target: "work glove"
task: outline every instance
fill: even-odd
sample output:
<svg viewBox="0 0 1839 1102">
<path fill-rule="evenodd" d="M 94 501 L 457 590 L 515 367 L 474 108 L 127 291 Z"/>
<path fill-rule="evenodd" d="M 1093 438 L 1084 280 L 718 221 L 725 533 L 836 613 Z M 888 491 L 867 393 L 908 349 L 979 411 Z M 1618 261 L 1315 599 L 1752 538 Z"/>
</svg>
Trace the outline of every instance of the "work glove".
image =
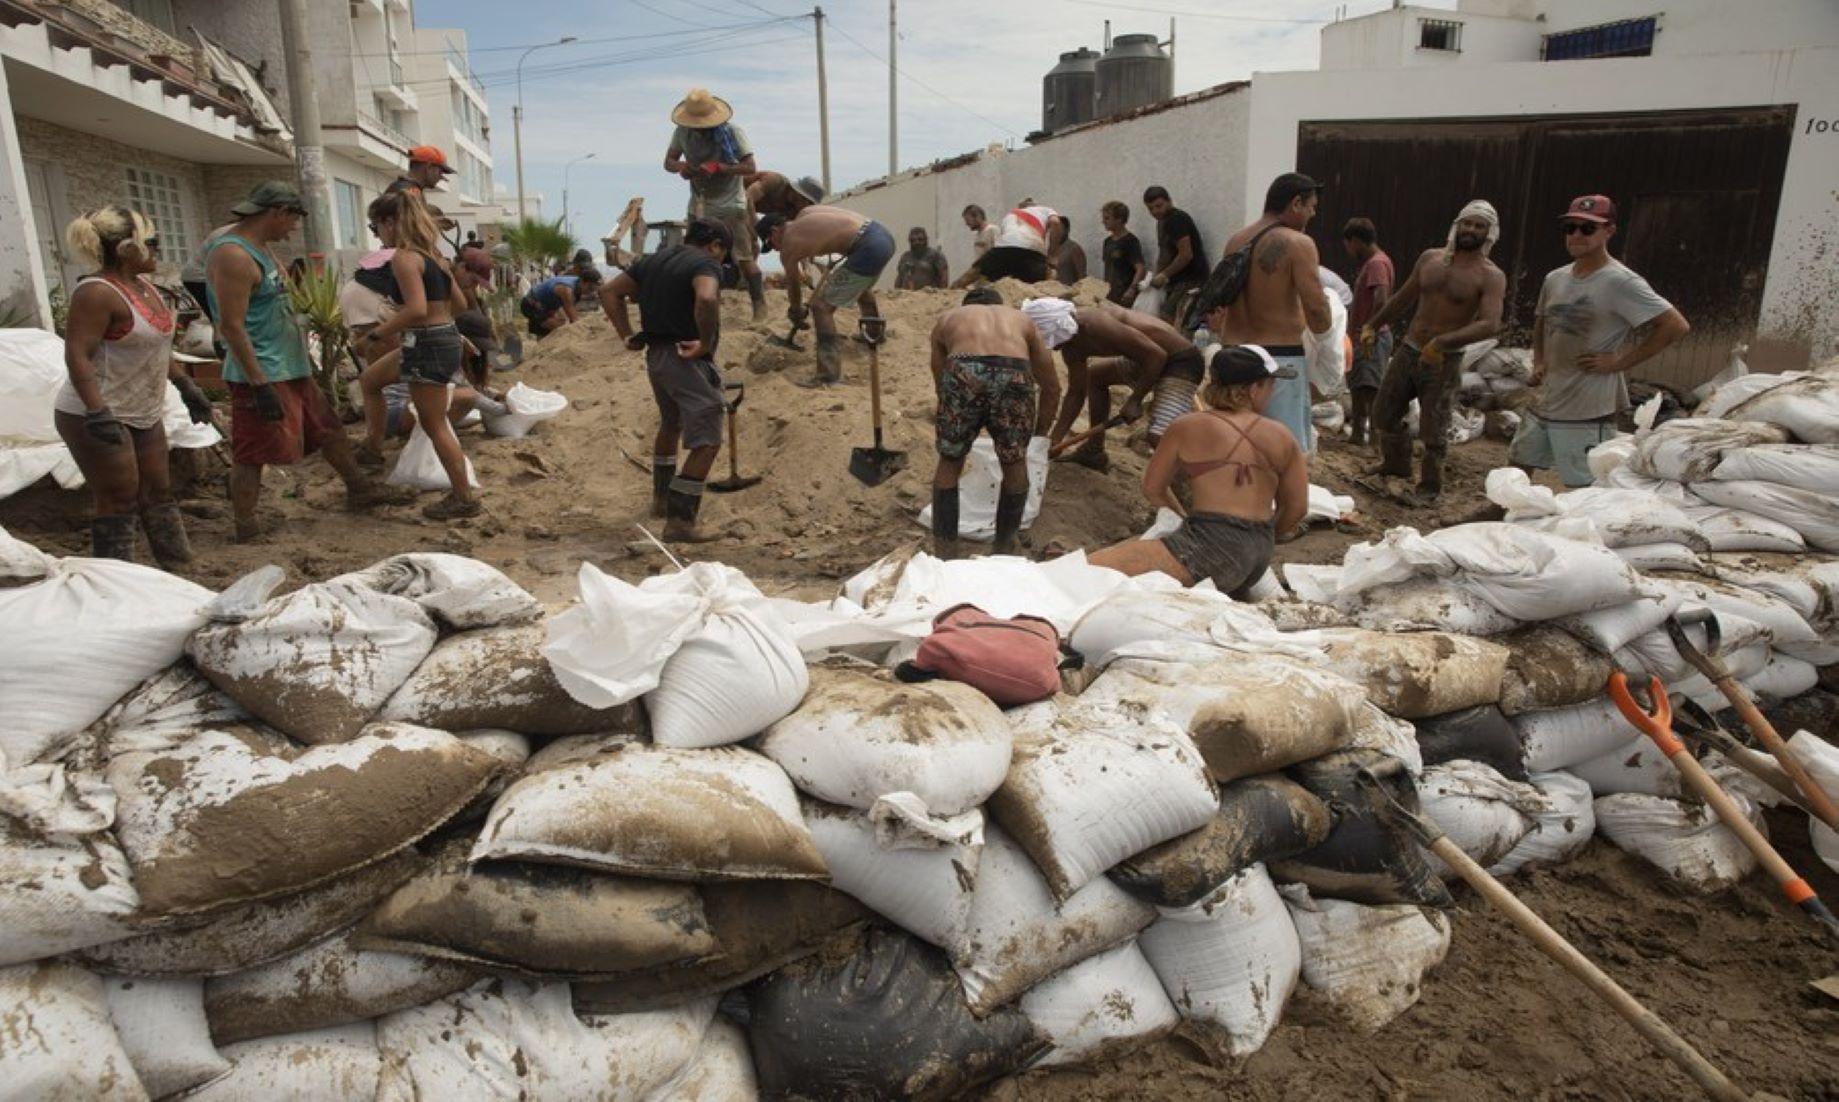
<svg viewBox="0 0 1839 1102">
<path fill-rule="evenodd" d="M 278 394 L 274 390 L 271 384 L 264 383 L 254 388 L 253 400 L 258 413 L 264 420 L 275 422 L 283 420 L 285 415 L 283 406 Z"/>
<path fill-rule="evenodd" d="M 1359 346 L 1362 351 L 1370 354 L 1376 344 L 1377 334 L 1373 326 L 1365 325 L 1360 329 L 1358 340 Z"/>
<path fill-rule="evenodd" d="M 1446 352 L 1434 339 L 1426 343 L 1420 352 L 1420 362 L 1434 368 L 1441 368 L 1445 362 Z"/>
<path fill-rule="evenodd" d="M 85 412 L 85 428 L 91 437 L 106 444 L 119 445 L 125 442 L 125 435 L 122 425 L 112 412 L 106 406 L 101 409 Z"/>
<path fill-rule="evenodd" d="M 211 423 L 213 410 L 211 402 L 192 379 L 182 376 L 173 380 L 188 411 L 191 421 L 196 424 Z"/>
</svg>

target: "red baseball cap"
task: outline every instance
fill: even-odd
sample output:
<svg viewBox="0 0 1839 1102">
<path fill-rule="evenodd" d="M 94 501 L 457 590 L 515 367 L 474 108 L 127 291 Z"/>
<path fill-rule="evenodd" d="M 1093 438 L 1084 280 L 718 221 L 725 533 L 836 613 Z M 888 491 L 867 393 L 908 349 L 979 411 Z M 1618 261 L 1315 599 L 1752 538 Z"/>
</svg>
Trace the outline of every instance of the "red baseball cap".
<svg viewBox="0 0 1839 1102">
<path fill-rule="evenodd" d="M 429 164 L 439 167 L 444 174 L 453 174 L 456 170 L 449 166 L 444 152 L 437 147 L 430 145 L 422 145 L 411 148 L 408 152 L 408 159 L 411 165 L 419 163 Z"/>
<path fill-rule="evenodd" d="M 1577 197 L 1572 200 L 1566 213 L 1560 219 L 1573 219 L 1603 224 L 1612 224 L 1616 222 L 1616 208 L 1612 200 L 1606 196 L 1598 194 Z"/>
</svg>

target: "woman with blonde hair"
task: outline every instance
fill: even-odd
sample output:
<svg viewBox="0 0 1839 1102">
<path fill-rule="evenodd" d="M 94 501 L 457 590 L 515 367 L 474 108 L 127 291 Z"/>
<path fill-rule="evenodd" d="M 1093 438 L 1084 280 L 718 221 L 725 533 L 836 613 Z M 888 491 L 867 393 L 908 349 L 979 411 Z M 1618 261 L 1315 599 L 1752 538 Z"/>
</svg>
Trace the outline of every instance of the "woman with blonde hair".
<svg viewBox="0 0 1839 1102">
<path fill-rule="evenodd" d="M 1087 561 L 1134 576 L 1160 570 L 1188 586 L 1210 578 L 1220 591 L 1239 598 L 1262 576 L 1273 553 L 1276 533 L 1291 533 L 1305 516 L 1308 492 L 1307 464 L 1300 446 L 1284 424 L 1261 414 L 1273 395 L 1276 379 L 1295 377 L 1292 369 L 1282 367 L 1259 345 L 1213 347 L 1202 397 L 1207 409 L 1177 418 L 1160 441 L 1144 474 L 1144 491 L 1152 505 L 1169 508 L 1184 518 L 1181 528 L 1164 539 L 1131 539 L 1092 554 Z M 1194 510 L 1187 513 L 1170 489 L 1178 470 L 1190 480 Z"/>
<path fill-rule="evenodd" d="M 211 420 L 211 403 L 172 359 L 174 315 L 146 275 L 157 268 L 159 241 L 152 224 L 141 214 L 118 205 L 93 210 L 73 220 L 65 234 L 70 247 L 96 268 L 78 282 L 70 302 L 65 348 L 68 378 L 54 400 L 54 422 L 90 487 L 94 510 L 91 532 L 94 557 L 134 560 L 137 518 L 160 565 L 168 569 L 191 561 L 192 553 L 181 516 L 172 496 L 163 416 L 169 379 L 177 386 L 194 423 Z"/>
<path fill-rule="evenodd" d="M 445 520 L 476 516 L 484 510 L 470 484 L 464 453 L 447 416 L 451 389 L 462 366 L 463 342 L 453 317 L 467 305 L 464 291 L 457 287 L 449 264 L 438 252 L 438 229 L 424 202 L 416 194 L 400 191 L 384 195 L 370 207 L 379 238 L 395 250 L 388 267 L 395 288 L 385 294 L 400 304 L 393 314 L 358 339 L 357 350 L 368 359 L 400 334 L 400 377 L 410 385 L 410 396 L 417 420 L 427 434 L 451 484 L 449 496 L 424 508 L 422 513 L 430 519 Z"/>
</svg>

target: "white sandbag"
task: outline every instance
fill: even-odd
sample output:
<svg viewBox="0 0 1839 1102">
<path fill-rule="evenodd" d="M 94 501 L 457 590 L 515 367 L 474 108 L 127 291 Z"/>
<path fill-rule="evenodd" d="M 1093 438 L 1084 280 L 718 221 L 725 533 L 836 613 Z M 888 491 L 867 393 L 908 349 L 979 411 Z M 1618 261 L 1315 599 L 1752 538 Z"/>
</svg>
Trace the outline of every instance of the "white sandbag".
<svg viewBox="0 0 1839 1102">
<path fill-rule="evenodd" d="M 1203 643 L 1221 646 L 1248 645 L 1258 649 L 1297 654 L 1315 653 L 1315 649 L 1278 631 L 1267 615 L 1208 586 L 1170 590 L 1125 589 L 1103 599 L 1081 616 L 1068 636 L 1068 643 L 1085 658 L 1090 668 L 1103 669 L 1116 657 L 1146 643 Z"/>
<path fill-rule="evenodd" d="M 989 813 L 1035 862 L 1057 897 L 1065 899 L 1119 862 L 1208 823 L 1219 810 L 1219 796 L 1204 761 L 1187 733 L 1159 712 L 1096 702 L 1073 704 L 1061 710 L 1045 735 L 1017 739 L 1007 778 L 990 800 Z"/>
<path fill-rule="evenodd" d="M 713 603 L 699 629 L 687 637 L 664 665 L 656 688 L 644 696 L 651 737 L 660 745 L 687 749 L 722 746 L 752 737 L 798 708 L 810 684 L 803 655 L 785 623 L 762 601 L 741 599 Z"/>
<path fill-rule="evenodd" d="M 1616 552 L 1629 566 L 1643 573 L 1659 571 L 1698 572 L 1704 570 L 1704 564 L 1692 548 L 1680 543 L 1665 542 L 1614 548 Z"/>
<path fill-rule="evenodd" d="M 1637 733 L 1631 733 L 1630 737 L 1620 745 L 1594 758 L 1567 766 L 1567 770 L 1587 782 L 1595 795 L 1634 794 L 1674 797 L 1687 793 L 1686 786 L 1675 768 L 1649 739 Z"/>
<path fill-rule="evenodd" d="M 1750 694 L 1766 705 L 1788 700 L 1814 689 L 1819 683 L 1819 669 L 1811 663 L 1784 653 L 1772 652 L 1763 670 L 1743 680 L 1743 684 Z"/>
<path fill-rule="evenodd" d="M 1725 418 L 1739 405 L 1764 392 L 1787 382 L 1802 373 L 1795 372 L 1785 373 L 1752 374 L 1746 371 L 1735 374 L 1700 397 L 1699 405 L 1694 409 L 1697 418 Z"/>
<path fill-rule="evenodd" d="M 1439 631 L 1474 637 L 1491 637 L 1505 634 L 1522 626 L 1522 622 L 1504 614 L 1480 595 L 1445 579 L 1417 578 L 1363 592 L 1356 600 L 1336 602 L 1338 606 L 1349 609 L 1357 626 L 1381 632 Z"/>
<path fill-rule="evenodd" d="M 474 861 L 514 859 L 579 866 L 613 872 L 675 880 L 782 879 L 824 879 L 828 872 L 803 822 L 794 786 L 777 763 L 744 749 L 680 750 L 614 737 L 568 739 L 552 745 L 531 760 L 528 774 L 512 784 L 495 804 L 471 855 Z"/>
<path fill-rule="evenodd" d="M 1830 797 L 1839 798 L 1839 747 L 1803 729 L 1788 739 L 1788 745 L 1814 780 Z M 1839 833 L 1828 827 L 1815 816 L 1809 815 L 1809 833 L 1817 856 L 1834 872 L 1839 873 Z"/>
<path fill-rule="evenodd" d="M 69 768 L 62 764 L 43 763 L 11 769 L 4 754 L 0 752 L 0 819 L 10 819 L 39 835 L 86 835 L 105 830 L 114 822 L 116 800 L 112 789 L 95 770 Z"/>
<path fill-rule="evenodd" d="M 1721 555 L 1713 557 L 1715 576 L 1749 590 L 1768 594 L 1785 602 L 1825 639 L 1839 636 L 1839 559 L 1810 556 Z"/>
<path fill-rule="evenodd" d="M 577 701 L 563 688 L 542 649 L 547 635 L 543 624 L 517 624 L 454 634 L 442 640 L 377 713 L 379 721 L 401 721 L 456 732 L 492 727 L 540 736 L 640 731 L 645 720 L 636 702 L 599 709 Z"/>
<path fill-rule="evenodd" d="M 1492 767 L 1478 762 L 1459 760 L 1427 766 L 1417 781 L 1421 811 L 1443 830 L 1448 839 L 1484 869 L 1505 857 L 1533 828 L 1539 815 L 1550 810 L 1549 802 L 1531 785 L 1508 780 Z M 1456 879 L 1457 873 L 1432 852 L 1426 858 L 1433 870 L 1447 880 Z"/>
<path fill-rule="evenodd" d="M 1614 654 L 1617 664 L 1639 681 L 1655 675 L 1667 683 L 1670 691 L 1678 691 L 1677 682 L 1696 675 L 1664 629 L 1656 629 L 1634 639 Z M 1749 617 L 1722 610 L 1713 612 L 1720 630 L 1722 654 L 1728 667 L 1740 678 L 1758 672 L 1766 662 L 1768 643 L 1764 626 Z M 1704 624 L 1685 624 L 1685 631 L 1691 644 L 1703 654 L 1708 649 L 1708 634 Z M 1691 596 L 1681 588 L 1682 598 Z"/>
<path fill-rule="evenodd" d="M 1769 444 L 1733 449 L 1725 452 L 1710 477 L 1716 481 L 1764 481 L 1831 495 L 1839 485 L 1839 445 Z"/>
<path fill-rule="evenodd" d="M 1795 487 L 1760 481 L 1708 481 L 1694 484 L 1694 493 L 1715 505 L 1743 509 L 1789 526 L 1797 531 L 1810 547 L 1827 552 L 1839 552 L 1839 497 Z"/>
<path fill-rule="evenodd" d="M 830 873 L 830 884 L 922 940 L 946 949 L 966 943 L 974 889 L 983 847 L 981 841 L 925 847 L 886 848 L 879 843 L 875 824 L 868 814 L 808 800 L 804 802 L 804 819 Z"/>
<path fill-rule="evenodd" d="M 377 1102 L 423 1102 L 430 1099 L 499 1099 L 642 1100 L 671 1082 L 694 1059 L 714 1015 L 715 1000 L 702 998 L 668 1010 L 619 1015 L 576 1015 L 568 984 L 539 984 L 507 979 L 487 981 L 446 999 L 379 1019 L 376 1027 L 383 1068 L 375 1096 Z"/>
<path fill-rule="evenodd" d="M 1140 947 L 1133 941 L 1096 955 L 1037 985 L 1023 996 L 1019 1005 L 1022 1013 L 1053 1041 L 1053 1048 L 1036 1063 L 1037 1068 L 1080 1063 L 1172 1031 L 1181 1018 Z"/>
<path fill-rule="evenodd" d="M 440 624 L 455 631 L 534 621 L 543 615 L 543 605 L 499 569 L 469 557 L 439 552 L 412 552 L 388 557 L 365 569 L 338 576 L 335 580 L 356 582 L 385 593 L 414 600 Z"/>
<path fill-rule="evenodd" d="M 1605 694 L 1601 699 L 1570 707 L 1526 712 L 1510 718 L 1522 739 L 1527 770 L 1535 772 L 1547 772 L 1571 767 L 1614 751 L 1628 744 L 1638 734 L 1621 715 L 1614 702 Z"/>
<path fill-rule="evenodd" d="M 1594 486 L 1555 494 L 1546 487 L 1533 485 L 1525 472 L 1503 466 L 1487 474 L 1486 496 L 1505 509 L 1507 522 L 1527 525 L 1542 531 L 1570 533 L 1566 522 L 1588 521 L 1603 544 L 1613 549 L 1664 543 L 1681 544 L 1701 550 L 1709 549 L 1694 523 L 1674 504 L 1657 496 L 1636 491 Z"/>
<path fill-rule="evenodd" d="M 102 978 L 109 1010 L 118 1038 L 143 1086 L 152 1098 L 165 1098 L 216 1079 L 230 1072 L 232 1064 L 218 1053 L 204 1009 L 203 982 L 196 979 L 164 979 L 110 976 Z"/>
<path fill-rule="evenodd" d="M 0 816 L 0 965 L 17 964 L 126 938 L 136 931 L 131 921 L 140 906 L 126 858 L 107 831 L 84 837 L 38 834 L 5 816 Z"/>
<path fill-rule="evenodd" d="M 979 434 L 973 443 L 960 477 L 959 538 L 978 542 L 994 542 L 995 520 L 1002 474 L 993 443 L 986 434 Z M 1028 485 L 1021 525 L 1022 531 L 1031 528 L 1039 513 L 1050 469 L 1050 442 L 1046 436 L 1030 436 L 1025 455 Z M 920 509 L 914 520 L 921 526 L 931 528 L 932 506 L 928 504 Z"/>
<path fill-rule="evenodd" d="M 224 593 L 208 610 L 212 621 L 193 633 L 185 648 L 202 674 L 249 711 L 296 740 L 310 745 L 352 739 L 429 653 L 437 637 L 432 619 L 415 602 L 347 581 L 309 584 L 287 595 L 268 598 L 285 575 L 272 565 L 246 576 Z"/>
<path fill-rule="evenodd" d="M 1628 603 L 1557 619 L 1553 624 L 1572 634 L 1599 652 L 1610 654 L 1625 647 L 1632 640 L 1661 627 L 1667 618 L 1677 612 L 1684 599 L 1675 591 L 1647 584 L 1644 580 L 1639 596 Z"/>
<path fill-rule="evenodd" d="M 1719 390 L 1729 384 L 1750 374 L 1748 367 L 1743 358 L 1748 350 L 1748 345 L 1740 342 L 1733 346 L 1725 367 L 1712 377 L 1693 389 L 1690 396 L 1695 407 L 1702 407 Z"/>
<path fill-rule="evenodd" d="M 1455 587 L 1469 589 L 1507 616 L 1523 622 L 1544 620 L 1627 603 L 1639 594 L 1639 576 L 1607 548 L 1504 523 L 1470 523 L 1422 535 L 1410 528 L 1392 528 L 1381 542 L 1355 545 L 1345 556 L 1336 596 L 1359 595 L 1369 590 L 1425 576 L 1442 578 Z"/>
<path fill-rule="evenodd" d="M 1305 374 L 1310 390 L 1328 398 L 1344 394 L 1348 388 L 1346 379 L 1347 333 L 1348 318 L 1347 306 L 1337 294 L 1325 295 L 1330 311 L 1330 327 L 1319 335 L 1304 327 L 1303 336 L 1306 369 Z"/>
<path fill-rule="evenodd" d="M 759 1088 L 746 1033 L 739 1026 L 718 1015 L 703 1036 L 694 1059 L 671 1082 L 648 1097 L 647 1102 L 758 1102 Z"/>
<path fill-rule="evenodd" d="M 1678 882 L 1708 895 L 1737 884 L 1756 868 L 1757 858 L 1711 809 L 1702 803 L 1639 793 L 1599 796 L 1593 805 L 1599 831 L 1616 846 L 1651 863 Z M 1758 806 L 1740 791 L 1726 791 L 1758 830 L 1768 834 Z"/>
<path fill-rule="evenodd" d="M 0 328 L 0 438 L 16 437 L 31 441 L 54 442 L 60 440 L 53 415 L 53 403 L 56 394 L 67 378 L 63 340 L 51 331 L 28 326 Z"/>
<path fill-rule="evenodd" d="M 1282 889 L 1301 945 L 1301 977 L 1305 985 L 1356 1031 L 1370 1033 L 1380 1029 L 1418 1002 L 1424 975 L 1447 956 L 1452 927 L 1445 913 L 1414 905 L 1369 906 L 1331 898 L 1312 898 L 1305 889 L 1293 885 Z"/>
<path fill-rule="evenodd" d="M 810 691 L 797 709 L 771 725 L 753 745 L 762 754 L 780 765 L 803 792 L 834 804 L 866 811 L 889 792 L 913 793 L 929 815 L 954 816 L 981 806 L 1001 785 L 1010 768 L 1013 737 L 1003 713 L 981 691 L 959 682 L 944 680 L 907 684 L 857 670 L 816 667 L 809 672 Z"/>
<path fill-rule="evenodd" d="M 1814 374 L 1787 377 L 1777 386 L 1770 387 L 1729 408 L 1723 415 L 1735 421 L 1768 423 L 1786 429 L 1797 443 L 1839 445 L 1839 380 Z M 1722 390 L 1712 401 L 1717 402 L 1723 397 Z"/>
<path fill-rule="evenodd" d="M 558 415 L 568 407 L 568 401 L 564 395 L 558 392 L 539 390 L 519 381 L 506 391 L 502 400 L 507 412 L 486 414 L 483 419 L 486 432 L 492 436 L 504 438 L 520 438 L 526 435 L 537 425 Z"/>
<path fill-rule="evenodd" d="M 452 488 L 451 480 L 433 445 L 432 440 L 418 423 L 412 430 L 408 441 L 399 454 L 396 462 L 386 478 L 387 484 L 427 491 L 446 491 Z M 479 483 L 470 458 L 463 457 L 466 482 L 471 489 L 478 489 Z"/>
<path fill-rule="evenodd" d="M 179 659 L 187 637 L 204 623 L 204 606 L 213 598 L 211 591 L 164 571 L 115 560 L 52 557 L 0 531 L 0 555 L 11 563 L 6 576 L 43 578 L 38 583 L 0 589 L 0 622 L 8 626 L 0 646 L 0 700 L 5 702 L 6 721 L 0 725 L 0 753 L 15 768 L 59 757 L 85 727 L 100 717 L 121 696 Z"/>
<path fill-rule="evenodd" d="M 0 1093 L 11 1099 L 98 1102 L 144 1102 L 151 1097 L 140 1081 L 112 1023 L 102 983 L 97 976 L 71 965 L 47 961 L 0 969 L 0 1005 L 5 1027 L 0 1028 Z"/>
<path fill-rule="evenodd" d="M 189 663 L 179 662 L 154 675 L 119 700 L 94 724 L 105 757 L 127 752 L 166 749 L 178 744 L 203 727 L 230 726 L 254 720 L 249 712 L 199 674 Z"/>
<path fill-rule="evenodd" d="M 1567 771 L 1532 772 L 1530 784 L 1546 798 L 1547 806 L 1534 814 L 1535 824 L 1508 853 L 1488 868 L 1489 873 L 1497 877 L 1509 875 L 1529 866 L 1563 863 L 1582 852 L 1595 832 L 1593 793 L 1588 782 Z"/>
<path fill-rule="evenodd" d="M 1181 909 L 1159 908 L 1159 919 L 1139 937 L 1140 946 L 1181 1016 L 1213 1023 L 1225 1032 L 1229 1054 L 1242 1057 L 1258 1050 L 1278 1023 L 1300 976 L 1302 949 L 1290 912 L 1261 863 L 1240 871 L 1197 904 Z"/>
<path fill-rule="evenodd" d="M 1622 434 L 1594 446 L 1586 453 L 1586 460 L 1594 482 L 1598 485 L 1604 485 L 1612 472 L 1625 465 L 1633 455 L 1637 447 L 1637 438 L 1629 434 Z"/>
<path fill-rule="evenodd" d="M 1747 551 L 1802 553 L 1806 548 L 1806 539 L 1791 526 L 1744 509 L 1710 505 L 1688 505 L 1684 509 L 1698 524 L 1713 552 L 1730 552 Z"/>
<path fill-rule="evenodd" d="M 1706 607 L 1721 615 L 1733 615 L 1753 621 L 1764 628 L 1764 640 L 1777 647 L 1817 643 L 1821 637 L 1793 605 L 1769 592 L 1753 590 L 1733 582 L 1709 578 L 1698 579 L 1668 578 L 1657 582 L 1680 593 L 1684 599 L 1682 609 L 1688 611 Z M 1726 642 L 1726 649 L 1734 649 Z"/>
<path fill-rule="evenodd" d="M 1410 719 L 1439 715 L 1499 700 L 1502 690 L 1502 680 L 1509 656 L 1508 648 L 1486 640 L 1445 633 L 1390 634 L 1354 629 L 1330 629 L 1320 633 L 1325 645 L 1323 666 L 1365 688 L 1368 699 L 1393 716 Z"/>
<path fill-rule="evenodd" d="M 402 724 L 375 724 L 354 740 L 300 750 L 272 733 L 253 728 L 203 731 L 170 751 L 125 753 L 112 760 L 107 773 L 120 801 L 116 831 L 129 860 L 144 907 L 153 915 L 199 913 L 237 903 L 295 892 L 382 859 L 414 843 L 465 807 L 497 775 L 499 762 L 446 733 Z"/>
<path fill-rule="evenodd" d="M 1786 442 L 1788 435 L 1785 430 L 1770 425 L 1708 418 L 1702 415 L 1668 421 L 1638 439 L 1638 444 L 1625 469 L 1648 478 L 1691 483 L 1709 479 L 1725 452 L 1733 449 Z"/>
<path fill-rule="evenodd" d="M 987 829 L 966 935 L 960 944 L 947 947 L 973 1013 L 981 1017 L 1012 1001 L 1047 977 L 1130 939 L 1154 918 L 1154 908 L 1130 896 L 1101 876 L 1058 904 L 1047 883 L 1024 852 L 998 828 Z"/>
<path fill-rule="evenodd" d="M 185 1102 L 273 1102 L 277 1099 L 324 1100 L 362 1100 L 376 1097 L 381 1066 L 374 1024 L 365 1022 L 336 1028 L 257 1039 L 223 1047 L 222 1055 L 234 1064 L 230 1073 L 187 1096 Z"/>
</svg>

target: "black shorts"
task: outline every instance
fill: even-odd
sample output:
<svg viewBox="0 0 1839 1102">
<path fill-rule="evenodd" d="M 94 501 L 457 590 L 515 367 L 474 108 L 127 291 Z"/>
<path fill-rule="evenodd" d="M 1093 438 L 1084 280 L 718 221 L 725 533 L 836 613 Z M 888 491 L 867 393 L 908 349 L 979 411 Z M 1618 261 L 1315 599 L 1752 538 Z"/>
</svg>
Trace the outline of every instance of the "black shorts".
<svg viewBox="0 0 1839 1102">
<path fill-rule="evenodd" d="M 993 282 L 1002 278 L 1014 278 L 1026 283 L 1035 283 L 1047 279 L 1047 260 L 1045 255 L 1026 248 L 997 246 L 993 248 L 974 263 L 973 268 L 986 279 Z"/>
<path fill-rule="evenodd" d="M 1162 373 L 1162 377 L 1178 379 L 1198 384 L 1203 381 L 1206 367 L 1204 359 L 1198 348 L 1190 346 L 1166 357 Z"/>
<path fill-rule="evenodd" d="M 457 325 L 450 324 L 411 329 L 404 333 L 400 372 L 402 380 L 411 384 L 446 385 L 453 383 L 461 368 L 463 345 Z"/>
<path fill-rule="evenodd" d="M 520 301 L 520 311 L 527 322 L 530 334 L 539 338 L 547 335 L 546 320 L 555 311 L 546 309 L 532 297 L 526 297 Z"/>
<path fill-rule="evenodd" d="M 1197 512 L 1189 515 L 1178 530 L 1163 539 L 1164 546 L 1197 582 L 1210 578 L 1221 592 L 1238 599 L 1264 574 L 1274 550 L 1274 530 L 1271 521 L 1256 521 L 1224 514 Z"/>
</svg>

